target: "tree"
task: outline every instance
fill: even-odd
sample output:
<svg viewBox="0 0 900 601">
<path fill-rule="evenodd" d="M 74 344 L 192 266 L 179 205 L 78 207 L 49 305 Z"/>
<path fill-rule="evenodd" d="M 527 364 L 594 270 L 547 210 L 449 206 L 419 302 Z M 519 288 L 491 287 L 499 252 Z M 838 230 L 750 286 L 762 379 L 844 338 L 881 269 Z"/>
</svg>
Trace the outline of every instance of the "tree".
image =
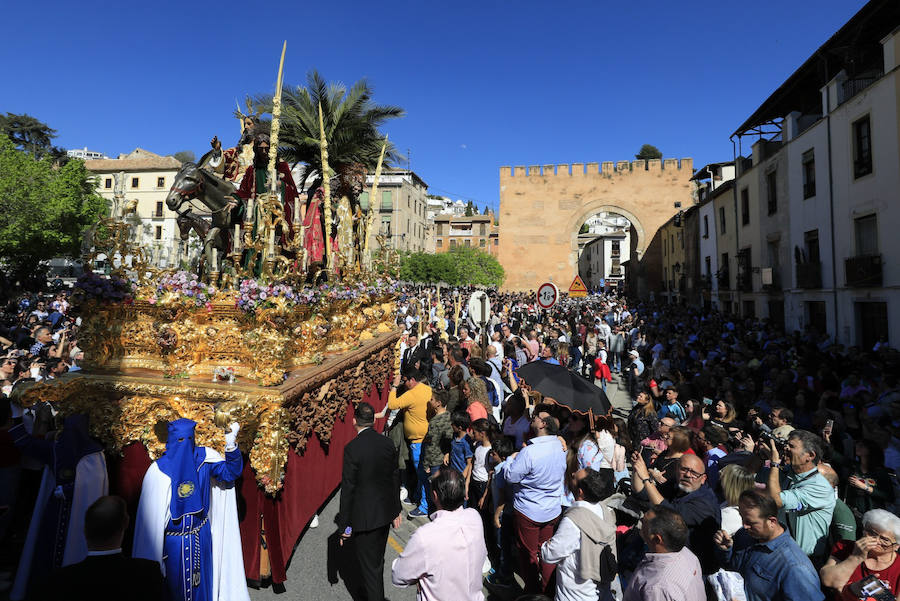
<svg viewBox="0 0 900 601">
<path fill-rule="evenodd" d="M 458 247 L 446 253 L 412 253 L 403 257 L 399 272 L 400 279 L 414 282 L 431 283 L 444 282 L 452 286 L 467 285 L 499 286 L 503 281 L 505 274 L 503 268 L 493 256 L 479 249 L 470 247 Z"/>
<path fill-rule="evenodd" d="M 348 89 L 341 83 L 327 83 L 315 69 L 308 74 L 306 87 L 284 87 L 282 94 L 282 107 L 279 143 L 282 157 L 290 163 L 305 165 L 297 188 L 302 188 L 309 177 L 321 178 L 322 168 L 320 150 L 319 108 L 321 104 L 330 168 L 339 175 L 347 174 L 362 167 L 367 173 L 375 170 L 385 137 L 378 129 L 388 120 L 404 116 L 406 112 L 400 107 L 375 104 L 372 99 L 373 90 L 364 78 Z M 256 98 L 255 109 L 265 112 L 272 112 L 272 95 Z M 384 165 L 396 164 L 401 158 L 392 143 L 388 142 Z"/>
<path fill-rule="evenodd" d="M 172 155 L 175 159 L 182 163 L 186 163 L 190 162 L 192 163 L 196 162 L 196 156 L 194 152 L 190 150 L 182 150 Z"/>
<path fill-rule="evenodd" d="M 585 234 L 589 233 L 589 225 L 586 223 L 584 223 L 579 230 L 578 234 Z"/>
<path fill-rule="evenodd" d="M 488 204 L 487 206 L 486 204 L 483 210 L 483 215 L 488 215 L 490 211 Z"/>
<path fill-rule="evenodd" d="M 15 279 L 22 281 L 32 278 L 38 273 L 40 262 L 59 255 L 78 256 L 84 229 L 96 223 L 101 214 L 107 210 L 107 202 L 95 192 L 96 185 L 82 161 L 73 160 L 58 168 L 54 168 L 53 159 L 49 155 L 37 160 L 30 153 L 17 150 L 13 142 L 0 136 L 0 202 L 4 208 L 0 215 L 0 266 Z"/>
<path fill-rule="evenodd" d="M 57 131 L 51 128 L 46 124 L 27 114 L 19 115 L 7 112 L 5 116 L 0 115 L 0 130 L 13 142 L 14 146 L 30 154 L 35 158 L 55 152 L 58 156 L 60 149 L 53 148 L 52 139 L 57 137 Z"/>
<path fill-rule="evenodd" d="M 663 155 L 660 150 L 656 147 L 652 145 L 648 144 L 643 144 L 638 154 L 635 155 L 635 158 L 640 160 L 657 159 L 661 159 Z"/>
<path fill-rule="evenodd" d="M 466 206 L 465 212 L 465 216 L 468 217 L 474 216 L 477 212 L 477 208 L 475 207 L 473 201 L 469 200 Z"/>
</svg>

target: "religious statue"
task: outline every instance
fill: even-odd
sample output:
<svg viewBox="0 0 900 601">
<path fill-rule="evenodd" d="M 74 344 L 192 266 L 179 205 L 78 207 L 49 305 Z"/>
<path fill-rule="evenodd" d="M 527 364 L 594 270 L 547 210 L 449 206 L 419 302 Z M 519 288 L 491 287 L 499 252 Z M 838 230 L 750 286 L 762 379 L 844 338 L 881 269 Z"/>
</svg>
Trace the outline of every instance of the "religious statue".
<svg viewBox="0 0 900 601">
<path fill-rule="evenodd" d="M 239 186 L 246 170 L 253 164 L 254 156 L 254 137 L 259 128 L 259 118 L 253 115 L 241 116 L 241 136 L 236 146 L 223 151 L 221 142 L 217 136 L 212 139 L 211 144 L 213 150 L 207 161 L 207 167 L 215 173 L 232 183 L 235 187 Z"/>
</svg>

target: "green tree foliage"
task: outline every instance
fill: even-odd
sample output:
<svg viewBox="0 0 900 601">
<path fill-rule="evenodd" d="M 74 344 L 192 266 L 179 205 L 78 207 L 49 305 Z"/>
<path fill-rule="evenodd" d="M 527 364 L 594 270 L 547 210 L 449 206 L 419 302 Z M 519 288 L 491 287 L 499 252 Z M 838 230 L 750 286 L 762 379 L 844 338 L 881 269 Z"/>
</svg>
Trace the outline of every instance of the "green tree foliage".
<svg viewBox="0 0 900 601">
<path fill-rule="evenodd" d="M 50 152 L 53 148 L 52 139 L 57 136 L 57 132 L 46 124 L 27 114 L 19 115 L 7 112 L 5 116 L 0 116 L 0 130 L 12 141 L 15 146 L 37 158 Z"/>
<path fill-rule="evenodd" d="M 465 216 L 469 217 L 474 215 L 477 214 L 477 209 L 474 204 L 471 200 L 469 200 L 466 207 L 465 212 Z"/>
<path fill-rule="evenodd" d="M 374 171 L 384 142 L 384 135 L 377 129 L 390 119 L 404 116 L 405 112 L 401 107 L 374 104 L 372 98 L 373 90 L 365 79 L 358 81 L 348 89 L 341 83 L 327 83 L 316 70 L 308 73 L 306 86 L 284 87 L 282 94 L 282 109 L 279 142 L 282 157 L 291 164 L 302 163 L 305 167 L 298 184 L 300 188 L 309 177 L 321 178 L 320 134 L 318 108 L 321 104 L 328 149 L 329 165 L 334 172 L 341 174 L 361 165 L 369 172 Z M 385 157 L 385 166 L 395 164 L 402 158 L 389 141 Z M 271 113 L 272 95 L 256 98 L 255 109 Z"/>
<path fill-rule="evenodd" d="M 495 257 L 477 248 L 465 247 L 458 247 L 448 252 L 435 254 L 423 253 L 412 253 L 403 257 L 399 273 L 400 279 L 414 282 L 431 283 L 444 282 L 452 286 L 467 285 L 500 286 L 505 278 L 505 272 Z"/>
<path fill-rule="evenodd" d="M 39 262 L 59 255 L 78 256 L 84 229 L 96 223 L 100 215 L 107 211 L 107 202 L 95 192 L 96 185 L 81 160 L 73 160 L 56 169 L 49 154 L 42 159 L 36 159 L 30 154 L 17 149 L 12 141 L 0 136 L 0 206 L 4 207 L 0 214 L 0 266 L 16 279 L 28 279 L 38 272 Z"/>
<path fill-rule="evenodd" d="M 656 147 L 652 145 L 648 144 L 643 144 L 638 154 L 635 155 L 635 158 L 639 160 L 656 159 L 661 159 L 663 155 L 660 150 Z"/>
<path fill-rule="evenodd" d="M 192 162 L 196 162 L 196 156 L 194 152 L 190 150 L 182 150 L 172 155 L 175 159 L 182 163 Z"/>
<path fill-rule="evenodd" d="M 579 234 L 585 234 L 589 233 L 589 226 L 587 223 L 583 223 L 579 231 Z"/>
</svg>

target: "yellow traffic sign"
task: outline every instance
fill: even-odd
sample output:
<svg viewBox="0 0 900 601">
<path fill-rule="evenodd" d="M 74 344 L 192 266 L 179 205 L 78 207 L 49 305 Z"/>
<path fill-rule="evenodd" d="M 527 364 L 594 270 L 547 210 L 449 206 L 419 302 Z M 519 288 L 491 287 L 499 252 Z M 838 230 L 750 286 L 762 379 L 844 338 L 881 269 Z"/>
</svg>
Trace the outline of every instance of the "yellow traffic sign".
<svg viewBox="0 0 900 601">
<path fill-rule="evenodd" d="M 576 275 L 575 279 L 573 281 L 568 290 L 569 296 L 574 297 L 580 297 L 587 296 L 588 290 L 580 276 Z"/>
</svg>

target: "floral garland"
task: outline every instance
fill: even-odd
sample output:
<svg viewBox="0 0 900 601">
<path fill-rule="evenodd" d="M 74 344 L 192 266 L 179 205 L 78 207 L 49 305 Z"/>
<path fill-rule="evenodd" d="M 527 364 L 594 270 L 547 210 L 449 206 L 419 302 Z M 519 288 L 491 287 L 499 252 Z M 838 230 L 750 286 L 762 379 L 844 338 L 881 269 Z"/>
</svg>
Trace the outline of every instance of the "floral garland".
<svg viewBox="0 0 900 601">
<path fill-rule="evenodd" d="M 135 286 L 133 282 L 115 276 L 106 277 L 91 271 L 85 271 L 77 280 L 74 285 L 74 289 L 70 300 L 73 305 L 81 305 L 93 302 L 102 304 L 117 303 L 123 303 L 127 304 L 132 302 Z"/>
</svg>

